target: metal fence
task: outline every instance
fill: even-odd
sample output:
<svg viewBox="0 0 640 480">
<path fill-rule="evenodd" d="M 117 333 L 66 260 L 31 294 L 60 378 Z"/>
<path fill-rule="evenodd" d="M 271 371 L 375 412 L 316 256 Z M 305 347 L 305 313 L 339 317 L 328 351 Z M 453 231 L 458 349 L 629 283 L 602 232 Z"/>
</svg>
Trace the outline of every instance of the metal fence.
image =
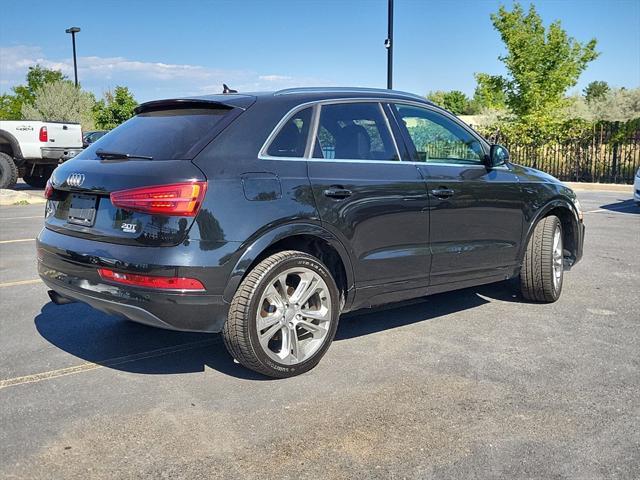
<svg viewBox="0 0 640 480">
<path fill-rule="evenodd" d="M 513 162 L 542 170 L 564 181 L 612 183 L 621 183 L 632 184 L 636 172 L 640 166 L 640 129 L 637 122 L 622 123 L 618 122 L 604 122 L 595 125 L 587 136 L 570 141 L 549 143 L 538 145 L 522 145 L 506 141 L 504 145 L 508 148 Z"/>
</svg>

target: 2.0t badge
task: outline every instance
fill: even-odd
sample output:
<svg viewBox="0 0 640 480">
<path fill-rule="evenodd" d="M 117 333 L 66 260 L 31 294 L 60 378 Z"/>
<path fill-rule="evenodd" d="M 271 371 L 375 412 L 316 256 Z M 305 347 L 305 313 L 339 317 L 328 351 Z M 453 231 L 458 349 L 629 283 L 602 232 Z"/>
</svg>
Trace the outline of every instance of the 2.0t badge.
<svg viewBox="0 0 640 480">
<path fill-rule="evenodd" d="M 85 179 L 85 175 L 83 174 L 77 173 L 73 173 L 68 176 L 68 177 L 66 182 L 68 186 L 75 187 L 80 187 L 83 183 Z"/>
</svg>

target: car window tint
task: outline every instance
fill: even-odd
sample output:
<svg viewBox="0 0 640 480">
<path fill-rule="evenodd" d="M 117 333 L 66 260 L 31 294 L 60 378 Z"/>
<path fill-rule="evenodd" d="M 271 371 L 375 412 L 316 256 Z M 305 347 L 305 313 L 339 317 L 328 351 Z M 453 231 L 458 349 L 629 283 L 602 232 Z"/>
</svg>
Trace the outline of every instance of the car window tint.
<svg viewBox="0 0 640 480">
<path fill-rule="evenodd" d="M 428 109 L 413 106 L 395 105 L 398 115 L 403 121 L 416 149 L 418 156 L 417 160 L 432 163 L 448 163 L 477 164 L 482 163 L 484 153 L 480 142 L 466 130 L 455 122 L 443 115 Z"/>
<path fill-rule="evenodd" d="M 154 160 L 190 160 L 214 137 L 216 125 L 229 113 L 229 109 L 207 108 L 175 108 L 175 109 L 152 111 L 139 114 L 128 120 L 113 130 L 98 142 L 93 143 L 80 154 L 78 158 L 98 158 L 95 153 L 97 149 L 134 155 L 152 156 Z"/>
<path fill-rule="evenodd" d="M 383 113 L 378 103 L 353 103 L 351 104 L 335 104 L 325 105 L 321 107 L 320 119 L 314 152 L 314 158 L 353 160 L 380 160 L 395 161 L 399 159 Z"/>
<path fill-rule="evenodd" d="M 293 115 L 282 127 L 270 145 L 267 151 L 267 155 L 277 157 L 303 157 L 305 150 L 312 114 L 312 108 L 307 108 Z"/>
</svg>

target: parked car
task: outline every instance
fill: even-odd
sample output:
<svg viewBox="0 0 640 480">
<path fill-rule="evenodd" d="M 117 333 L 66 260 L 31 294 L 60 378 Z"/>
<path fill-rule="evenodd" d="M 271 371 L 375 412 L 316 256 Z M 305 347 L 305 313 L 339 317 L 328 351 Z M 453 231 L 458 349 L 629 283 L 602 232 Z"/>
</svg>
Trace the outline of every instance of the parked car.
<svg viewBox="0 0 640 480">
<path fill-rule="evenodd" d="M 91 130 L 93 131 L 88 131 L 83 134 L 83 148 L 87 147 L 105 135 L 109 130 Z"/>
<path fill-rule="evenodd" d="M 183 331 L 221 332 L 230 354 L 242 365 L 272 377 L 287 377 L 305 372 L 317 364 L 334 338 L 340 313 L 520 276 L 521 295 L 529 301 L 554 302 L 561 296 L 565 270 L 582 257 L 584 229 L 580 207 L 573 190 L 547 174 L 511 163 L 505 147 L 492 145 L 450 113 L 417 96 L 383 89 L 287 89 L 276 93 L 232 94 L 154 101 L 140 105 L 135 116 L 70 161 L 57 168 L 48 186 L 45 226 L 37 238 L 38 270 L 55 303 L 82 301 L 98 309 L 149 325 Z"/>
<path fill-rule="evenodd" d="M 634 182 L 634 202 L 635 200 L 637 206 L 640 206 L 640 167 L 639 167 L 636 173 L 635 179 Z"/>
<path fill-rule="evenodd" d="M 75 123 L 59 122 L 25 121 L 0 121 L 0 189 L 13 187 L 19 178 L 23 178 L 25 182 L 31 186 L 39 188 L 44 187 L 53 169 L 61 162 L 73 157 L 82 151 L 82 134 L 80 125 Z"/>
</svg>

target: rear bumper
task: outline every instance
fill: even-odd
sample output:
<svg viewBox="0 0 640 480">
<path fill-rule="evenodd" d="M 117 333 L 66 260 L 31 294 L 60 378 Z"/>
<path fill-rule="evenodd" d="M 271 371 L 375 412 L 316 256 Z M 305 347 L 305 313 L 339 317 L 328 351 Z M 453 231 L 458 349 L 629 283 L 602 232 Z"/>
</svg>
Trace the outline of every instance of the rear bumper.
<svg viewBox="0 0 640 480">
<path fill-rule="evenodd" d="M 81 153 L 83 149 L 81 147 L 73 148 L 49 147 L 42 147 L 41 150 L 42 158 L 44 159 L 58 161 L 60 160 L 65 161 L 72 158 Z"/>
<path fill-rule="evenodd" d="M 101 311 L 151 326 L 173 330 L 199 332 L 220 332 L 227 317 L 229 304 L 224 301 L 222 293 L 224 285 L 217 285 L 219 292 L 210 287 L 212 282 L 203 281 L 208 290 L 204 292 L 181 292 L 151 289 L 108 283 L 101 279 L 96 270 L 102 266 L 135 273 L 179 272 L 191 268 L 170 263 L 175 257 L 174 247 L 151 248 L 149 253 L 147 247 L 134 247 L 110 244 L 71 237 L 44 229 L 37 238 L 39 275 L 47 286 L 62 296 L 85 303 Z M 228 277 L 225 266 L 201 268 L 201 278 Z M 149 255 L 155 263 L 132 263 L 133 254 Z M 110 254 L 118 252 L 119 260 L 114 260 Z M 191 242 L 193 248 L 199 248 L 196 242 Z M 158 250 L 165 251 L 163 255 L 158 255 Z M 167 263 L 161 266 L 163 256 Z"/>
</svg>

